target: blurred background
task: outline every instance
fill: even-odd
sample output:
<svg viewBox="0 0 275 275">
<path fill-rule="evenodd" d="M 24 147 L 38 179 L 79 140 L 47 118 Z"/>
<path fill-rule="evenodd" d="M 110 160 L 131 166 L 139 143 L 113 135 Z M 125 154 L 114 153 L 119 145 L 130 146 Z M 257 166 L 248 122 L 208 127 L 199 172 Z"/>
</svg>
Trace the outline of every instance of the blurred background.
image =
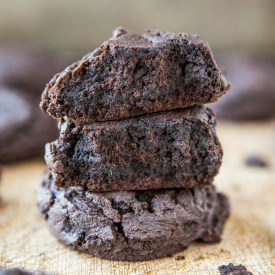
<svg viewBox="0 0 275 275">
<path fill-rule="evenodd" d="M 105 40 L 109 38 L 114 28 L 121 25 L 135 33 L 142 33 L 149 29 L 159 29 L 163 31 L 197 33 L 200 38 L 209 42 L 219 66 L 228 79 L 232 82 L 232 90 L 217 103 L 211 105 L 216 111 L 218 118 L 233 120 L 263 120 L 273 118 L 275 110 L 275 83 L 274 79 L 275 71 L 274 67 L 275 53 L 275 1 L 241 0 L 222 1 L 218 0 L 168 1 L 159 0 L 143 1 L 109 0 L 101 1 L 69 0 L 65 1 L 31 0 L 27 1 L 21 0 L 12 1 L 0 0 L 0 138 L 0 163 L 7 163 L 43 154 L 44 143 L 54 139 L 57 135 L 55 123 L 38 109 L 39 99 L 45 85 L 53 75 L 98 46 Z"/>
<path fill-rule="evenodd" d="M 273 53 L 275 42 L 275 34 L 274 30 L 275 22 L 275 4 L 273 0 L 258 1 L 254 0 L 234 0 L 228 1 L 210 0 L 206 1 L 200 0 L 167 1 L 161 0 L 141 1 L 109 0 L 102 1 L 72 0 L 57 0 L 53 1 L 41 0 L 37 1 L 33 0 L 26 1 L 22 0 L 11 1 L 7 0 L 1 0 L 0 19 L 0 34 L 1 42 L 29 43 L 33 42 L 60 50 L 70 50 L 89 51 L 108 38 L 114 28 L 121 25 L 136 33 L 141 33 L 148 29 L 159 29 L 164 31 L 196 33 L 209 42 L 214 51 L 235 48 L 248 50 L 265 51 Z"/>
</svg>

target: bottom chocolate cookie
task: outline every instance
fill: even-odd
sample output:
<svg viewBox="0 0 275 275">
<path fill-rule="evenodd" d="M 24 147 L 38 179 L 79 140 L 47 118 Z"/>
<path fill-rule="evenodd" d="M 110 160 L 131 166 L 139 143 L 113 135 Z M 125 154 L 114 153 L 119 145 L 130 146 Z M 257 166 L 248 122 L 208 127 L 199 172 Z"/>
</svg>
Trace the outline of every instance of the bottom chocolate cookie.
<svg viewBox="0 0 275 275">
<path fill-rule="evenodd" d="M 59 241 L 73 249 L 86 252 L 98 257 L 114 260 L 126 260 L 130 261 L 147 260 L 168 256 L 187 247 L 190 242 L 196 240 L 207 242 L 215 242 L 220 241 L 224 224 L 229 214 L 229 203 L 225 196 L 216 192 L 214 186 L 186 189 L 172 189 L 137 191 L 127 191 L 96 193 L 86 191 L 81 187 L 57 188 L 52 184 L 52 178 L 49 173 L 44 179 L 41 187 L 38 191 L 38 209 L 47 222 L 51 232 Z"/>
</svg>

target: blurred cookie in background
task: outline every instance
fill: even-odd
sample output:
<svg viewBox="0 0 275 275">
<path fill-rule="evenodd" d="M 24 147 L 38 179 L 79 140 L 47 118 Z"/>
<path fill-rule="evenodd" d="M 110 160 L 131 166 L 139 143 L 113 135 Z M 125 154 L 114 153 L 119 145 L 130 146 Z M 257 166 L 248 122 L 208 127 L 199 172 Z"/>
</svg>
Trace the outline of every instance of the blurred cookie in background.
<svg viewBox="0 0 275 275">
<path fill-rule="evenodd" d="M 40 111 L 39 104 L 41 94 L 46 84 L 53 75 L 65 67 L 67 63 L 66 58 L 57 58 L 56 54 L 43 50 L 31 47 L 27 48 L 10 46 L 12 47 L 1 47 L 0 50 L 0 147 L 0 164 L 4 164 L 19 161 L 38 156 L 44 156 L 44 143 L 57 138 L 57 129 L 56 122 L 49 118 Z"/>
<path fill-rule="evenodd" d="M 47 82 L 51 79 L 53 75 L 66 67 L 66 65 L 70 64 L 70 59 L 66 56 L 51 50 L 41 48 L 35 45 L 29 45 L 17 46 L 13 44 L 9 45 L 0 45 L 0 85 L 16 88 L 32 94 L 40 98 L 43 90 Z"/>
<path fill-rule="evenodd" d="M 223 73 L 232 84 L 231 91 L 219 99 L 219 101 L 209 105 L 209 107 L 214 109 L 218 118 L 232 120 L 261 120 L 275 117 L 275 58 L 264 56 L 260 56 L 249 54 L 240 54 L 232 55 L 227 54 L 218 58 L 218 63 Z"/>
<path fill-rule="evenodd" d="M 20 268 L 12 268 L 5 270 L 1 270 L 1 266 L 0 269 L 0 275 L 36 275 L 34 274 L 39 275 L 46 275 L 46 273 L 42 272 L 32 272 L 26 271 Z"/>
<path fill-rule="evenodd" d="M 0 140 L 0 163 L 6 163 L 13 162 L 41 155 L 43 155 L 45 142 L 46 142 L 57 137 L 57 127 L 55 122 L 51 120 L 38 109 L 37 104 L 37 100 L 34 99 L 24 91 L 6 87 L 0 87 L 0 133 L 1 131 Z"/>
</svg>

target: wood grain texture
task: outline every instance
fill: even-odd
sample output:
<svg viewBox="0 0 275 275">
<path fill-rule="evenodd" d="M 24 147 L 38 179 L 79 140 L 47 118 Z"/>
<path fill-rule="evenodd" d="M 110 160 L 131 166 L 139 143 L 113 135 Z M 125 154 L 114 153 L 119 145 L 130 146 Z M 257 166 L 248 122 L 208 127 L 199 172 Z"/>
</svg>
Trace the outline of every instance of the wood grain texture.
<svg viewBox="0 0 275 275">
<path fill-rule="evenodd" d="M 53 274 L 108 274 L 112 275 L 145 274 L 218 274 L 218 265 L 230 263 L 237 264 L 243 264 L 255 274 L 275 274 L 274 262 L 275 252 L 275 214 L 274 210 L 275 194 L 275 121 L 262 124 L 238 124 L 219 122 L 218 131 L 225 153 L 222 169 L 216 180 L 218 189 L 228 195 L 232 206 L 231 216 L 226 225 L 222 242 L 214 245 L 195 243 L 185 250 L 171 257 L 152 261 L 136 262 L 119 262 L 103 260 L 67 249 L 57 242 L 50 234 L 43 220 L 39 217 L 35 204 L 35 190 L 41 180 L 41 175 L 46 168 L 42 161 L 34 161 L 3 167 L 2 181 L 0 190 L 2 199 L 0 209 L 0 265 L 5 268 L 14 267 L 20 267 L 34 271 L 43 270 Z M 270 164 L 268 168 L 254 168 L 246 166 L 244 160 L 247 155 L 253 153 L 258 153 L 267 159 Z M 185 260 L 175 260 L 176 255 L 185 255 Z"/>
</svg>

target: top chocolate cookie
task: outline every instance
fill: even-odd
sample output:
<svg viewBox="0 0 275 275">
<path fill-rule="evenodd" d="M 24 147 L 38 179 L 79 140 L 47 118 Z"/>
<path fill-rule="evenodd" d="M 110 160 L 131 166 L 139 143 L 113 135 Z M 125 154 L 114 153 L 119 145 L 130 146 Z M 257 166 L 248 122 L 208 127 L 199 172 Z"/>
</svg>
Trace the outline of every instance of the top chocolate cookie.
<svg viewBox="0 0 275 275">
<path fill-rule="evenodd" d="M 78 124 L 126 118 L 137 115 L 203 104 L 215 101 L 229 89 L 230 85 L 221 74 L 216 64 L 208 44 L 197 37 L 182 33 L 177 34 L 157 31 L 149 31 L 140 36 L 118 28 L 113 32 L 113 37 L 106 41 L 97 49 L 85 56 L 79 61 L 66 68 L 63 72 L 56 74 L 46 87 L 42 95 L 41 108 L 56 119 L 66 118 Z"/>
</svg>

